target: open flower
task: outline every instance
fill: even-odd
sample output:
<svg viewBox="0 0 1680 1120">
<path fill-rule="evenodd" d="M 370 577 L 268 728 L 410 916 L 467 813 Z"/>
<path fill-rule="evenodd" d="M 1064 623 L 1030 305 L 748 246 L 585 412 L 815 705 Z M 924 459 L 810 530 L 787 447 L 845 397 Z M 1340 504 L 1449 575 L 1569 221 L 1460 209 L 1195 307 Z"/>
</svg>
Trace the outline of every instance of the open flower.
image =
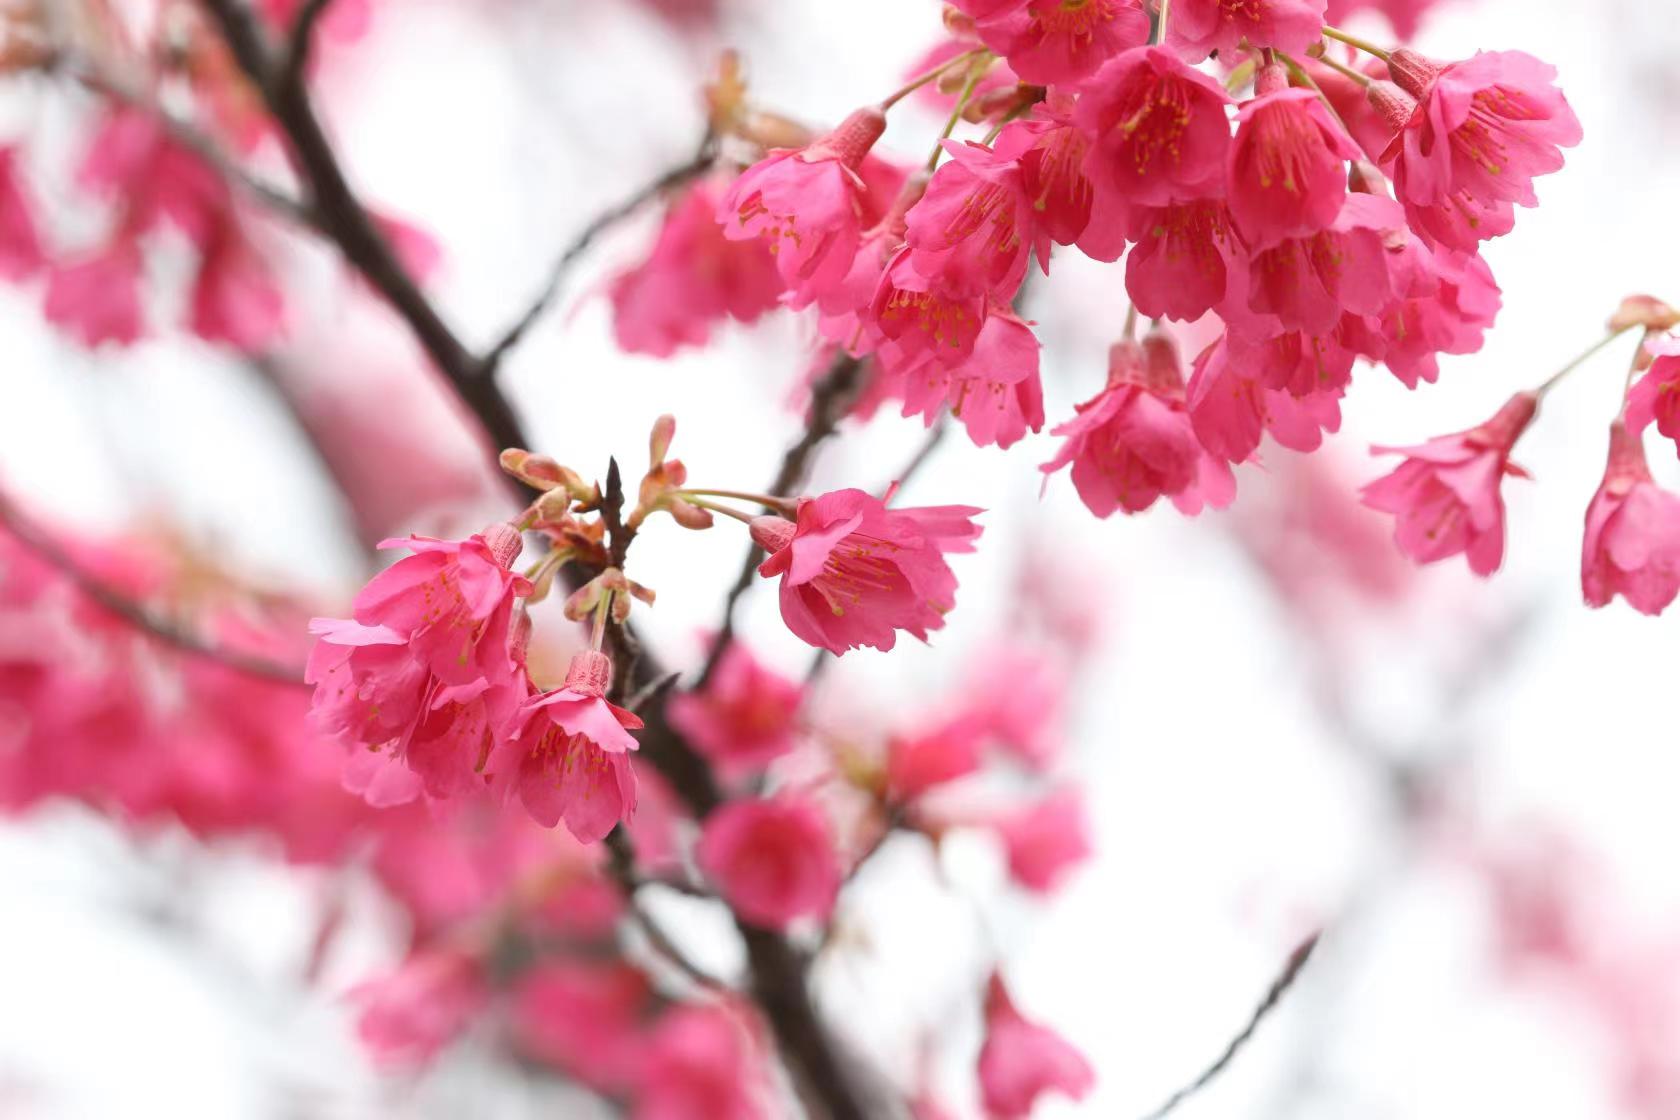
<svg viewBox="0 0 1680 1120">
<path fill-rule="evenodd" d="M 726 237 L 735 240 L 766 239 L 775 255 L 776 264 L 795 306 L 807 306 L 843 282 L 852 266 L 865 225 L 866 184 L 858 168 L 886 127 L 884 114 L 876 107 L 854 112 L 840 126 L 803 149 L 775 151 L 743 173 L 724 195 L 717 212 Z"/>
<path fill-rule="evenodd" d="M 1618 593 L 1638 612 L 1657 616 L 1680 594 L 1680 498 L 1654 484 L 1640 440 L 1620 418 L 1612 425 L 1608 462 L 1602 482 L 1587 511 L 1582 562 L 1582 582 L 1585 601 L 1592 607 L 1605 607 Z"/>
<path fill-rule="evenodd" d="M 988 46 L 1005 58 L 1021 80 L 1038 84 L 1068 83 L 1087 77 L 1099 69 L 1103 63 L 1125 49 L 1142 45 L 1148 38 L 1149 21 L 1139 0 L 1015 0 L 1011 3 L 995 3 L 990 0 L 961 0 L 955 6 L 977 19 L 977 31 Z"/>
<path fill-rule="evenodd" d="M 1082 1099 L 1094 1085 L 1095 1074 L 1086 1058 L 1052 1030 L 1025 1019 L 1015 1007 L 1000 976 L 994 973 L 988 983 L 985 1002 L 986 1037 L 977 1062 L 984 1107 L 993 1120 L 1021 1120 L 1031 1113 L 1041 1095 L 1055 1090 L 1075 1100 Z"/>
<path fill-rule="evenodd" d="M 1397 516 L 1395 539 L 1401 551 L 1422 565 L 1464 552 L 1474 573 L 1489 576 L 1500 566 L 1504 547 L 1504 507 L 1499 488 L 1506 474 L 1526 475 L 1509 460 L 1514 444 L 1535 416 L 1540 398 L 1534 392 L 1517 393 L 1491 420 L 1468 431 L 1442 436 L 1415 447 L 1373 449 L 1407 456 L 1393 473 L 1362 489 L 1364 505 Z"/>
<path fill-rule="evenodd" d="M 1241 106 L 1229 166 L 1229 206 L 1236 225 L 1250 245 L 1259 247 L 1329 228 L 1341 212 L 1346 193 L 1347 161 L 1361 156 L 1358 147 L 1341 126 L 1332 120 L 1322 98 L 1313 90 L 1285 88 L 1252 99 Z"/>
<path fill-rule="evenodd" d="M 1170 9 L 1166 42 L 1191 62 L 1199 62 L 1217 50 L 1227 56 L 1246 40 L 1250 47 L 1300 51 L 1319 41 L 1327 0 L 1178 0 Z"/>
<path fill-rule="evenodd" d="M 943 627 L 945 614 L 954 607 L 957 581 L 944 558 L 946 552 L 971 551 L 982 529 L 971 520 L 981 509 L 959 506 L 889 509 L 884 501 L 854 488 L 799 501 L 795 521 L 773 516 L 756 518 L 751 525 L 753 539 L 770 554 L 759 568 L 761 576 L 781 576 L 780 603 L 784 623 L 803 641 L 836 654 L 866 646 L 890 651 L 901 629 L 926 642 L 927 632 Z"/>
<path fill-rule="evenodd" d="M 749 922 L 768 929 L 783 929 L 800 918 L 826 919 L 834 905 L 840 885 L 841 872 L 829 823 L 818 805 L 803 798 L 786 794 L 768 799 L 744 799 L 723 805 L 707 816 L 695 854 L 697 862 L 734 911 Z"/>
<path fill-rule="evenodd" d="M 586 651 L 574 656 L 562 688 L 531 696 L 513 716 L 487 762 L 493 785 L 505 800 L 516 794 L 536 822 L 551 828 L 561 821 L 580 842 L 589 843 L 603 839 L 619 821 L 628 819 L 636 807 L 636 778 L 628 756 L 638 746 L 630 731 L 643 727 L 641 719 L 604 699 L 611 675 L 611 661 L 599 651 Z"/>
<path fill-rule="evenodd" d="M 1129 204 L 1155 205 L 1216 195 L 1223 179 L 1231 137 L 1225 107 L 1231 100 L 1217 81 L 1188 66 L 1171 51 L 1157 46 L 1136 48 L 1119 56 L 1090 82 L 1078 105 L 1075 120 L 1092 140 L 1086 169 L 1098 193 L 1108 192 Z"/>
<path fill-rule="evenodd" d="M 1662 435 L 1675 442 L 1680 451 L 1680 339 L 1660 338 L 1647 343 L 1646 347 L 1653 359 L 1648 370 L 1633 387 L 1628 398 L 1627 422 L 1631 432 L 1637 436 L 1647 426 L 1654 422 Z"/>
</svg>

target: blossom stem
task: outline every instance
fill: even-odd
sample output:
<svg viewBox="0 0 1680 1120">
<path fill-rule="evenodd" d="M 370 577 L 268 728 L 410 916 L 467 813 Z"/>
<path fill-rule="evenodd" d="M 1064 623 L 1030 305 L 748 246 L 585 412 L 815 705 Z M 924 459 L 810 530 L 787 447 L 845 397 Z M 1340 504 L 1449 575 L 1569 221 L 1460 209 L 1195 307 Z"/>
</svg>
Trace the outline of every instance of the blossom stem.
<svg viewBox="0 0 1680 1120">
<path fill-rule="evenodd" d="M 1349 78 L 1362 88 L 1369 87 L 1372 79 L 1368 76 L 1352 68 L 1338 62 L 1325 55 L 1320 55 L 1317 60 L 1322 64 Z"/>
<path fill-rule="evenodd" d="M 909 94 L 936 80 L 965 61 L 977 60 L 980 55 L 990 53 L 984 48 L 975 48 L 952 58 L 917 76 L 881 102 L 879 106 L 883 112 L 889 110 Z"/>
<path fill-rule="evenodd" d="M 1391 52 L 1368 41 L 1326 24 L 1321 30 L 1324 36 L 1344 43 L 1366 53 L 1370 54 L 1385 61 L 1389 60 Z"/>
<path fill-rule="evenodd" d="M 943 149 L 943 142 L 951 137 L 964 114 L 975 90 L 984 73 L 984 67 L 972 66 L 968 79 L 946 124 L 939 139 L 934 146 L 926 165 L 929 174 L 937 168 Z"/>
<path fill-rule="evenodd" d="M 614 591 L 610 588 L 605 588 L 602 593 L 595 610 L 592 627 L 591 642 L 591 651 L 600 652 L 604 643 L 606 625 L 610 612 Z"/>
<path fill-rule="evenodd" d="M 1258 68 L 1256 61 L 1253 57 L 1249 57 L 1233 69 L 1225 82 L 1225 87 L 1228 93 L 1234 93 L 1249 83 L 1254 77 Z"/>
<path fill-rule="evenodd" d="M 788 499 L 762 494 L 723 489 L 684 488 L 675 492 L 684 498 L 703 497 L 729 498 L 752 502 L 780 512 L 785 512 L 790 509 L 792 504 Z"/>
<path fill-rule="evenodd" d="M 1157 20 L 1152 39 L 1152 45 L 1158 45 L 1164 42 L 1170 13 L 1171 0 L 1160 0 L 1157 12 Z"/>
<path fill-rule="evenodd" d="M 1135 339 L 1138 314 L 1135 303 L 1129 306 L 1123 328 L 1125 340 L 1129 342 Z"/>
<path fill-rule="evenodd" d="M 1542 398 L 1567 376 L 1630 330 L 1634 329 L 1639 324 L 1631 324 L 1618 330 L 1612 331 L 1573 359 L 1534 390 L 1536 394 Z"/>
<path fill-rule="evenodd" d="M 731 517 L 745 524 L 750 524 L 754 520 L 751 516 L 736 509 L 698 497 L 688 497 L 689 502 L 694 506 Z"/>
<path fill-rule="evenodd" d="M 1345 120 L 1318 84 L 1297 60 L 1282 51 L 1274 51 L 1274 56 L 1283 63 L 1295 80 L 1303 87 L 1314 91 L 1332 118 L 1347 136 L 1358 142 Z"/>
<path fill-rule="evenodd" d="M 1032 105 L 1021 105 L 1012 109 L 989 130 L 985 137 L 981 142 L 983 146 L 990 147 L 1007 125 L 1027 115 L 1031 111 Z"/>
</svg>

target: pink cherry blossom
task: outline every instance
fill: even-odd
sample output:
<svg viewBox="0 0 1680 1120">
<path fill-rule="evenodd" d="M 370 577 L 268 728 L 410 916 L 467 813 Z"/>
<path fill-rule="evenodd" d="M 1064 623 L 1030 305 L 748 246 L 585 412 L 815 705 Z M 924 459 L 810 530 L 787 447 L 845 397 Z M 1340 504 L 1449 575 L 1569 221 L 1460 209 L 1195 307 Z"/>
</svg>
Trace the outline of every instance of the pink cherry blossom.
<svg viewBox="0 0 1680 1120">
<path fill-rule="evenodd" d="M 815 302 L 846 278 L 858 249 L 866 222 L 864 208 L 867 185 L 857 169 L 886 126 L 884 114 L 875 107 L 856 111 L 836 129 L 801 150 L 777 150 L 743 173 L 723 196 L 717 213 L 726 237 L 733 240 L 763 239 L 771 247 L 779 271 L 795 307 Z"/>
<path fill-rule="evenodd" d="M 1010 447 L 1028 433 L 1041 431 L 1044 421 L 1039 365 L 1039 343 L 1030 326 L 1017 317 L 1007 305 L 991 304 L 970 354 L 955 359 L 938 351 L 911 351 L 914 357 L 906 360 L 904 347 L 888 344 L 879 357 L 897 382 L 904 401 L 903 416 L 922 415 L 930 426 L 947 406 L 976 446 Z"/>
<path fill-rule="evenodd" d="M 584 844 L 599 841 L 636 810 L 637 781 L 628 755 L 639 746 L 630 731 L 643 727 L 641 719 L 604 698 L 611 676 L 611 660 L 596 650 L 574 656 L 562 688 L 531 695 L 507 722 L 485 765 L 495 791 L 505 800 L 518 798 L 535 821 L 549 828 L 563 821 L 571 834 Z"/>
<path fill-rule="evenodd" d="M 1361 152 L 1338 123 L 1332 120 L 1320 96 L 1312 90 L 1285 88 L 1253 99 L 1240 106 L 1229 166 L 1229 207 L 1237 227 L 1251 247 L 1260 248 L 1329 228 L 1342 211 L 1347 179 L 1346 161 L 1358 158 Z"/>
<path fill-rule="evenodd" d="M 1231 135 L 1225 109 L 1231 100 L 1217 81 L 1190 67 L 1164 46 L 1134 48 L 1112 61 L 1089 83 L 1076 111 L 1075 121 L 1091 138 L 1092 146 L 1087 158 L 1087 171 L 1098 194 L 1111 193 L 1127 203 L 1158 206 L 1217 194 L 1225 173 Z"/>
<path fill-rule="evenodd" d="M 1164 352 L 1151 356 L 1140 342 L 1119 342 L 1110 350 L 1108 383 L 1101 393 L 1078 407 L 1078 415 L 1052 432 L 1067 439 L 1057 457 L 1040 468 L 1047 476 L 1072 463 L 1072 479 L 1083 503 L 1098 517 L 1108 517 L 1118 509 L 1130 514 L 1146 510 L 1162 495 L 1176 500 L 1199 491 L 1218 508 L 1229 503 L 1235 492 L 1228 467 L 1209 458 L 1197 438 L 1186 408 L 1183 378 L 1170 342 L 1162 336 L 1151 344 Z"/>
<path fill-rule="evenodd" d="M 965 0 L 955 6 L 976 18 L 978 32 L 987 45 L 1004 58 L 1023 81 L 1044 85 L 1073 82 L 1093 74 L 1109 59 L 1129 48 L 1141 46 L 1147 39 L 1150 25 L 1139 0 L 1020 0 L 1007 4 L 991 3 L 987 0 Z"/>
<path fill-rule="evenodd" d="M 928 278 L 914 268 L 911 250 L 906 246 L 886 265 L 866 317 L 866 325 L 900 347 L 894 363 L 904 368 L 928 359 L 945 365 L 970 355 L 986 319 L 990 301 L 983 291 L 958 289 L 948 284 L 943 276 Z"/>
<path fill-rule="evenodd" d="M 1658 615 L 1680 594 L 1680 498 L 1654 485 L 1641 441 L 1620 418 L 1611 427 L 1609 455 L 1605 475 L 1587 511 L 1582 562 L 1582 585 L 1586 603 L 1594 608 L 1606 606 L 1618 593 L 1641 614 Z"/>
<path fill-rule="evenodd" d="M 896 801 L 912 800 L 935 788 L 977 772 L 981 763 L 981 726 L 964 712 L 956 718 L 942 721 L 931 728 L 895 735 L 889 740 L 886 761 L 887 795 Z"/>
<path fill-rule="evenodd" d="M 1086 1058 L 1052 1030 L 1023 1018 L 1013 1003 L 1000 976 L 994 973 L 988 983 L 985 1001 L 986 1036 L 977 1062 L 983 1104 L 990 1120 L 1025 1120 L 1045 1093 L 1059 1092 L 1074 1100 L 1084 1099 L 1094 1085 L 1096 1075 Z"/>
<path fill-rule="evenodd" d="M 1086 860 L 1093 851 L 1083 799 L 1074 787 L 1064 786 L 999 818 L 994 826 L 1004 846 L 1011 877 L 1024 887 L 1035 892 L 1048 893 L 1060 885 L 1071 870 Z"/>
<path fill-rule="evenodd" d="M 1374 449 L 1407 456 L 1393 473 L 1363 488 L 1361 497 L 1367 506 L 1397 516 L 1395 538 L 1400 550 L 1422 565 L 1464 552 L 1474 573 L 1487 577 L 1497 570 L 1503 557 L 1505 530 L 1500 484 L 1507 474 L 1526 474 L 1509 461 L 1513 446 L 1535 417 L 1540 398 L 1532 392 L 1517 393 L 1490 421 L 1464 432 L 1438 437 L 1416 447 Z"/>
<path fill-rule="evenodd" d="M 704 178 L 670 203 L 654 246 L 645 260 L 612 279 L 608 290 L 613 309 L 615 337 L 623 350 L 665 358 L 683 347 L 705 344 L 715 324 L 727 317 L 749 324 L 777 305 L 784 287 L 773 257 L 763 240 L 730 240 L 715 218 L 725 188 L 715 180 Z"/>
<path fill-rule="evenodd" d="M 1032 117 L 1005 125 L 993 146 L 999 156 L 1015 160 L 1039 230 L 1057 244 L 1070 245 L 1080 241 L 1092 219 L 1094 190 L 1084 168 L 1090 140 L 1073 122 L 1072 113 L 1076 105 L 1070 96 L 1059 95 L 1034 107 Z"/>
<path fill-rule="evenodd" d="M 768 1087 L 763 1082 L 761 1055 L 741 1024 L 722 1006 L 680 1005 L 666 1012 L 648 1037 L 637 1081 L 632 1120 L 767 1120 L 772 1115 L 768 1107 Z"/>
<path fill-rule="evenodd" d="M 1395 297 L 1387 248 L 1392 234 L 1406 225 L 1402 209 L 1392 200 L 1378 195 L 1347 194 L 1333 224 L 1324 231 L 1280 242 L 1255 254 L 1250 269 L 1249 308 L 1256 314 L 1276 316 L 1283 328 L 1318 334 L 1333 329 L 1344 312 L 1380 315 Z"/>
<path fill-rule="evenodd" d="M 802 685 L 762 665 L 745 647 L 733 641 L 720 657 L 717 667 L 703 690 L 682 693 L 672 698 L 666 708 L 671 723 L 700 753 L 730 777 L 760 770 L 795 747 L 799 712 L 806 694 Z"/>
<path fill-rule="evenodd" d="M 1637 436 L 1653 421 L 1662 435 L 1675 442 L 1680 451 L 1680 338 L 1662 337 L 1648 342 L 1645 347 L 1654 359 L 1648 370 L 1633 387 L 1628 397 L 1627 422 L 1630 432 Z"/>
<path fill-rule="evenodd" d="M 794 523 L 779 517 L 760 517 L 752 522 L 752 538 L 770 554 L 758 570 L 762 576 L 781 576 L 780 603 L 784 623 L 803 641 L 836 654 L 866 646 L 890 651 L 900 629 L 922 640 L 944 624 L 944 614 L 954 607 L 957 582 L 943 554 L 971 551 L 982 529 L 971 521 L 981 510 L 963 505 L 896 509 L 860 490 L 846 489 L 799 501 Z"/>
<path fill-rule="evenodd" d="M 964 681 L 962 703 L 969 720 L 992 743 L 1035 771 L 1051 767 L 1063 747 L 1063 723 L 1068 703 L 1069 675 L 1061 658 L 1015 639 L 988 645 L 973 661 Z"/>
<path fill-rule="evenodd" d="M 1556 70 L 1521 51 L 1481 52 L 1465 61 L 1439 65 L 1408 50 L 1397 50 L 1389 61 L 1393 80 L 1418 102 L 1383 156 L 1385 163 L 1392 161 L 1397 192 L 1408 205 L 1449 211 L 1427 225 L 1429 234 L 1450 247 L 1470 251 L 1478 241 L 1507 231 L 1510 205 L 1536 206 L 1533 178 L 1559 170 L 1565 163 L 1560 149 L 1580 143 L 1581 126 L 1555 82 Z M 1373 96 L 1383 96 L 1379 87 L 1372 86 Z"/>
<path fill-rule="evenodd" d="M 646 976 L 626 964 L 594 964 L 570 960 L 554 960 L 537 966 L 519 978 L 512 1007 L 512 1024 L 521 1050 L 597 1089 L 620 1092 L 634 1082 L 642 1044 L 640 1021 L 652 998 Z"/>
<path fill-rule="evenodd" d="M 1246 277 L 1246 260 L 1237 256 L 1247 252 L 1236 239 L 1225 202 L 1207 199 L 1155 207 L 1137 206 L 1128 213 L 1129 234 L 1136 243 L 1127 257 L 1126 289 L 1141 315 L 1183 321 L 1195 321 L 1232 295 L 1233 281 Z M 1238 290 L 1246 300 L 1246 287 Z"/>
<path fill-rule="evenodd" d="M 520 548 L 519 534 L 501 523 L 459 542 L 418 537 L 383 542 L 385 547 L 406 546 L 414 552 L 375 577 L 354 599 L 354 620 L 315 619 L 310 627 L 318 639 L 305 678 L 316 687 L 312 710 L 318 727 L 350 748 L 344 780 L 378 806 L 410 800 L 423 788 L 432 797 L 449 797 L 471 789 L 499 727 L 519 698 L 510 634 L 515 600 L 530 591 L 528 582 L 509 570 Z"/>
<path fill-rule="evenodd" d="M 1299 397 L 1270 387 L 1259 378 L 1266 362 L 1256 346 L 1227 332 L 1197 357 L 1187 389 L 1188 407 L 1195 432 L 1208 452 L 1233 463 L 1243 462 L 1255 453 L 1263 433 L 1270 433 L 1282 446 L 1299 451 L 1317 450 L 1324 432 L 1339 429 L 1341 389 L 1333 388 Z"/>
<path fill-rule="evenodd" d="M 90 347 L 109 342 L 127 346 L 145 334 L 140 289 L 142 262 L 139 250 L 131 240 L 117 240 L 89 255 L 56 263 L 50 268 L 44 308 L 45 317 Z"/>
<path fill-rule="evenodd" d="M 1217 50 L 1224 57 L 1234 52 L 1245 41 L 1253 48 L 1271 47 L 1296 53 L 1319 41 L 1326 0 L 1179 0 L 1171 6 L 1166 43 L 1180 51 L 1188 61 L 1199 62 Z"/>
<path fill-rule="evenodd" d="M 796 794 L 782 794 L 772 798 L 735 800 L 718 808 L 707 817 L 695 852 L 696 862 L 736 913 L 756 926 L 780 930 L 802 919 L 826 920 L 835 903 L 840 884 L 841 871 L 829 822 L 817 804 Z"/>
<path fill-rule="evenodd" d="M 33 213 L 34 207 L 18 169 L 18 149 L 12 145 L 0 146 L 0 277 L 10 280 L 22 279 L 40 270 L 46 262 Z"/>
<path fill-rule="evenodd" d="M 283 327 L 284 298 L 255 248 L 231 221 L 220 222 L 204 248 L 192 294 L 189 327 L 206 341 L 223 342 L 245 352 L 257 352 L 272 342 Z"/>
<path fill-rule="evenodd" d="M 391 1066 L 424 1066 L 465 1030 L 488 1003 L 488 987 L 481 962 L 471 954 L 449 949 L 417 951 L 393 973 L 361 984 L 349 994 L 361 1008 L 356 1025 L 358 1035 L 377 1063 Z"/>
<path fill-rule="evenodd" d="M 986 292 L 1005 301 L 1013 296 L 1023 280 L 1030 256 L 1036 253 L 1042 268 L 1047 271 L 1051 240 L 1039 223 L 1034 198 L 1029 194 L 1020 161 L 978 144 L 944 141 L 944 148 L 953 157 L 935 172 L 922 199 L 908 212 L 906 240 L 911 249 L 910 266 L 923 277 L 937 278 L 943 287 L 964 292 Z"/>
</svg>

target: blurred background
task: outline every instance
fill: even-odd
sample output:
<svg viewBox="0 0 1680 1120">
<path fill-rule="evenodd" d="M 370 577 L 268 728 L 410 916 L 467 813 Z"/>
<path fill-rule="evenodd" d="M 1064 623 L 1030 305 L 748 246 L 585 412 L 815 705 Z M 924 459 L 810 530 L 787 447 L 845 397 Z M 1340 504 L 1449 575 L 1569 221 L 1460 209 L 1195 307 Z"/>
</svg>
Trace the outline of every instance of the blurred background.
<svg viewBox="0 0 1680 1120">
<path fill-rule="evenodd" d="M 1680 1118 L 1680 814 L 1672 713 L 1680 634 L 1671 621 L 1580 605 L 1579 537 L 1632 342 L 1603 354 L 1555 394 L 1517 454 L 1536 479 L 1507 486 L 1511 531 L 1504 570 L 1482 583 L 1455 563 L 1413 571 L 1351 494 L 1383 469 L 1367 450 L 1469 427 L 1593 342 L 1625 293 L 1680 298 L 1674 199 L 1680 176 L 1680 31 L 1669 0 L 1447 0 L 1430 13 L 1416 44 L 1437 57 L 1519 48 L 1555 64 L 1587 135 L 1512 234 L 1485 248 L 1506 302 L 1481 354 L 1443 359 L 1440 383 L 1410 393 L 1383 372 L 1361 372 L 1327 449 L 1309 458 L 1270 448 L 1227 512 L 1093 520 L 1061 477 L 1039 494 L 1047 433 L 1002 452 L 947 438 L 912 479 L 905 502 L 985 506 L 983 548 L 958 560 L 959 608 L 929 646 L 852 653 L 822 675 L 815 704 L 842 725 L 902 730 L 954 693 L 1031 618 L 1073 628 L 1058 780 L 1084 793 L 1095 854 L 1050 894 L 1021 891 L 985 829 L 892 838 L 841 901 L 840 935 L 817 964 L 820 1001 L 866 1054 L 908 1077 L 927 1048 L 934 1084 L 960 1115 L 972 1115 L 977 983 L 1001 959 L 1021 1004 L 1085 1051 L 1099 1073 L 1093 1095 L 1037 1115 L 1141 1116 L 1202 1069 L 1242 1026 L 1290 951 L 1314 928 L 1329 929 L 1302 979 L 1232 1068 L 1179 1114 L 1197 1118 Z M 356 1043 L 350 989 L 401 959 L 414 918 L 365 858 L 316 864 L 273 836 L 116 818 L 79 798 L 9 794 L 0 836 L 0 1118 L 514 1116 L 611 1114 L 543 1063 L 511 1060 L 503 1028 L 481 1024 L 422 1072 L 382 1069 Z M 284 329 L 249 354 L 172 328 L 184 262 L 166 243 L 148 261 L 150 335 L 128 346 L 84 346 L 44 318 L 38 284 L 0 288 L 0 483 L 42 526 L 134 539 L 208 586 L 227 579 L 335 614 L 366 576 L 369 542 L 389 533 L 468 531 L 501 514 L 502 491 L 403 326 L 319 244 L 252 210 L 245 227 L 285 291 Z M 891 90 L 939 34 L 935 0 L 725 0 L 718 15 L 633 0 L 338 0 L 317 51 L 314 87 L 351 177 L 374 206 L 435 240 L 427 291 L 467 342 L 486 344 L 531 300 L 557 251 L 592 217 L 692 151 L 704 125 L 697 89 L 725 45 L 741 50 L 755 100 L 805 122 L 829 122 Z M 665 360 L 624 355 L 614 342 L 606 282 L 646 254 L 658 222 L 651 210 L 596 245 L 501 374 L 540 451 L 589 472 L 639 460 L 656 416 L 678 417 L 677 451 L 701 484 L 757 489 L 801 426 L 789 399 L 811 365 L 809 326 L 781 313 Z M 1068 255 L 1027 297 L 1044 342 L 1046 409 L 1054 424 L 1097 386 L 1126 308 L 1120 271 Z M 639 624 L 671 665 L 695 666 L 745 545 L 732 525 L 693 535 L 663 524 L 639 543 L 632 575 L 660 595 Z M 100 220 L 75 203 L 70 169 L 101 103 L 60 76 L 18 75 L 0 84 L 0 135 L 32 152 L 21 176 L 50 209 L 55 237 L 84 240 Z M 923 425 L 884 411 L 823 450 L 812 487 L 881 486 L 923 445 Z M 726 922 L 705 903 L 655 891 L 649 904 L 720 972 L 738 964 Z M 742 601 L 741 630 L 766 663 L 798 676 L 809 659 L 759 588 Z M 941 122 L 921 109 L 895 116 L 883 146 L 917 159 Z M 0 755 L 21 741 L 20 712 L 0 705 Z M 14 614 L 0 614 L 6 648 L 30 641 Z M 1673 458 L 1653 454 L 1659 482 L 1680 483 Z M 1380 17 L 1350 24 L 1385 37 Z"/>
</svg>

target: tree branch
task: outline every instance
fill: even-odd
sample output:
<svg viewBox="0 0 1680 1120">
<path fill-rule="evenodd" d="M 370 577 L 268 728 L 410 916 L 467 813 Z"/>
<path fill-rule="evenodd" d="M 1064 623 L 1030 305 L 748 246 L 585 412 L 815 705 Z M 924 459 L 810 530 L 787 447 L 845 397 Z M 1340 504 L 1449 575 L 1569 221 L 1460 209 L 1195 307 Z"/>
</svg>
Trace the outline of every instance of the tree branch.
<svg viewBox="0 0 1680 1120">
<path fill-rule="evenodd" d="M 0 494 L 0 522 L 17 541 L 65 578 L 93 603 L 155 640 L 183 653 L 215 662 L 242 673 L 296 687 L 305 687 L 303 669 L 256 655 L 221 647 L 158 617 L 142 605 L 130 599 L 87 572 L 54 540 L 34 526 L 4 494 Z"/>
<path fill-rule="evenodd" d="M 500 337 L 483 358 L 483 376 L 493 376 L 503 358 L 553 305 L 572 266 L 592 245 L 601 234 L 631 216 L 648 203 L 703 174 L 712 167 L 716 157 L 716 139 L 708 130 L 693 156 L 685 162 L 669 169 L 629 196 L 595 217 L 565 248 L 551 266 L 544 285 L 527 309 Z"/>
<path fill-rule="evenodd" d="M 1242 1030 L 1227 1046 L 1218 1058 L 1196 1079 L 1170 1096 L 1162 1105 L 1146 1116 L 1143 1120 L 1161 1120 L 1221 1075 L 1251 1039 L 1261 1024 L 1275 1009 L 1298 978 L 1318 944 L 1322 934 L 1320 930 L 1311 935 L 1295 949 Z"/>
<path fill-rule="evenodd" d="M 281 83 L 302 85 L 316 26 L 331 4 L 333 0 L 306 0 L 295 19 L 290 32 L 288 50 L 278 79 Z"/>
</svg>

